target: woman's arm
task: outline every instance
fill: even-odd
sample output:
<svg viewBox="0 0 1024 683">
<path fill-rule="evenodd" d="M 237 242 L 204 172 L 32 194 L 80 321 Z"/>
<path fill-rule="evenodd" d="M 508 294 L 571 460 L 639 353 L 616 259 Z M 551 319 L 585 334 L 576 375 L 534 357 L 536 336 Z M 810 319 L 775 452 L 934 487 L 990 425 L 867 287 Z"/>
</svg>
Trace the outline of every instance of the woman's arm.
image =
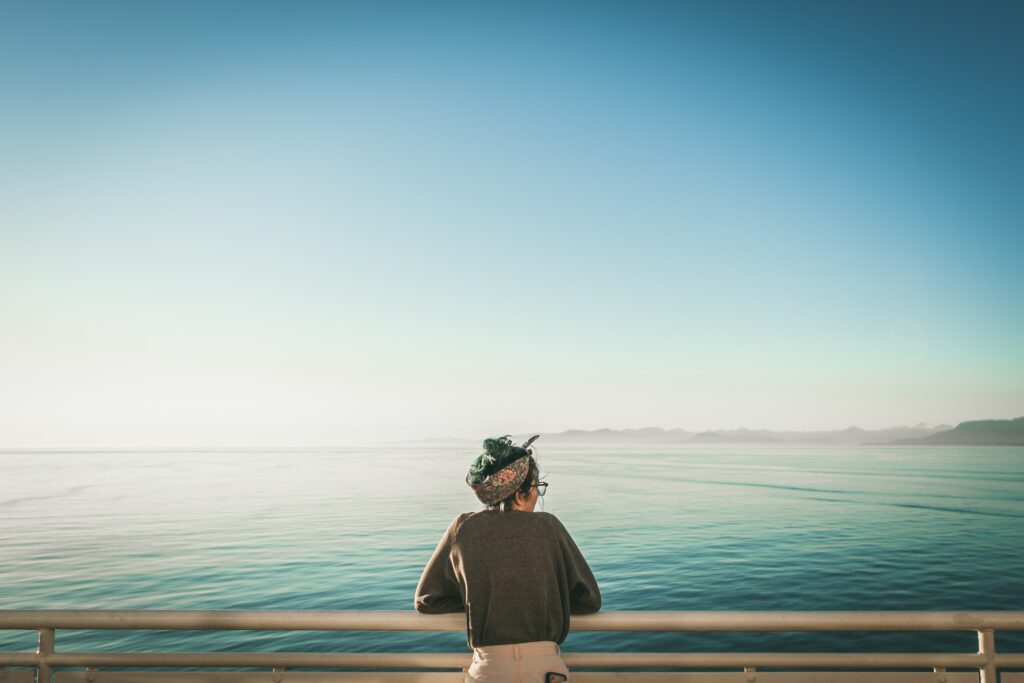
<svg viewBox="0 0 1024 683">
<path fill-rule="evenodd" d="M 598 584 L 585 558 L 566 528 L 554 515 L 549 515 L 559 533 L 563 558 L 567 573 L 567 585 L 569 590 L 570 614 L 588 614 L 598 612 L 601 607 L 601 596 Z"/>
<path fill-rule="evenodd" d="M 463 516 L 459 515 L 451 524 L 441 539 L 426 566 L 417 586 L 414 601 L 414 607 L 419 613 L 438 614 L 465 611 L 460 588 L 456 578 L 451 558 L 451 544 Z"/>
<path fill-rule="evenodd" d="M 587 562 L 571 537 L 567 535 L 571 561 L 569 565 L 570 614 L 588 614 L 598 612 L 602 603 L 600 591 L 596 580 Z"/>
</svg>

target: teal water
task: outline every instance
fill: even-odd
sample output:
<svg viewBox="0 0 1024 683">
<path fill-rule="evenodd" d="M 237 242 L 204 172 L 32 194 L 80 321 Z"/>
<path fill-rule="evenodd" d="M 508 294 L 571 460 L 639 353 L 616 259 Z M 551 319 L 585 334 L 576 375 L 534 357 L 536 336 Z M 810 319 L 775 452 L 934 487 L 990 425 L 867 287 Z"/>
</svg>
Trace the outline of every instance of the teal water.
<svg viewBox="0 0 1024 683">
<path fill-rule="evenodd" d="M 794 447 L 717 447 L 643 451 L 543 449 L 537 455 L 550 486 L 542 508 L 561 518 L 589 560 L 602 589 L 606 610 L 957 610 L 1024 609 L 1024 448 Z M 419 573 L 448 523 L 461 511 L 480 509 L 462 478 L 475 452 L 430 448 L 378 448 L 323 451 L 113 452 L 0 452 L 0 609 L 176 609 L 409 610 Z M 221 650 L 462 651 L 465 634 L 121 632 L 60 631 L 57 648 L 112 650 Z M 758 634 L 572 633 L 565 650 L 975 650 L 973 634 Z M 0 649 L 34 649 L 33 633 L 0 631 Z M 1024 650 L 1024 638 L 1008 633 L 999 640 L 1000 650 Z"/>
</svg>

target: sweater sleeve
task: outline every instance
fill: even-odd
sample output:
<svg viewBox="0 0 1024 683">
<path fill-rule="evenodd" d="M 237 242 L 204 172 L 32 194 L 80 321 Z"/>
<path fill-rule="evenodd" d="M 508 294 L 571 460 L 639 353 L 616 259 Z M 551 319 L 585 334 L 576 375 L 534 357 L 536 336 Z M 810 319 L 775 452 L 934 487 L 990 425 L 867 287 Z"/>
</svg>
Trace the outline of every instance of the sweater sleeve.
<svg viewBox="0 0 1024 683">
<path fill-rule="evenodd" d="M 451 554 L 451 547 L 462 516 L 460 515 L 450 525 L 438 544 L 432 556 L 425 567 L 416 589 L 414 600 L 414 607 L 418 612 L 432 614 L 459 612 L 465 610 L 459 585 L 456 579 Z"/>
<path fill-rule="evenodd" d="M 601 596 L 598 584 L 587 562 L 571 536 L 560 520 L 552 515 L 556 528 L 560 530 L 563 557 L 567 571 L 567 576 L 570 599 L 570 614 L 590 614 L 599 611 L 601 607 Z"/>
</svg>

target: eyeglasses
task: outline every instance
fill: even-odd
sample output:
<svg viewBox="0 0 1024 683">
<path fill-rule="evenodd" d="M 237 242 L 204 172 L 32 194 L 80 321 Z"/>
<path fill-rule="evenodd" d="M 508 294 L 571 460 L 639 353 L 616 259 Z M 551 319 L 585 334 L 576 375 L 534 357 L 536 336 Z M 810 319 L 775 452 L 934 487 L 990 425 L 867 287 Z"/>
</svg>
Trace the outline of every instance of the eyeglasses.
<svg viewBox="0 0 1024 683">
<path fill-rule="evenodd" d="M 539 483 L 531 485 L 531 487 L 536 487 L 538 490 L 538 495 L 542 497 L 545 495 L 548 484 L 547 482 L 539 482 Z"/>
</svg>

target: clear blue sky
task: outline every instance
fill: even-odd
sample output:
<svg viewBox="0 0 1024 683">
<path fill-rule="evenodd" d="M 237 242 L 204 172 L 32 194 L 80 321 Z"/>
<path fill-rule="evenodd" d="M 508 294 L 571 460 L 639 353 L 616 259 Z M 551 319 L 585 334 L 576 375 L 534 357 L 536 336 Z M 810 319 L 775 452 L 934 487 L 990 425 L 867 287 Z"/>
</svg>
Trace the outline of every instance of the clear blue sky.
<svg viewBox="0 0 1024 683">
<path fill-rule="evenodd" d="M 0 12 L 0 445 L 332 445 L 379 439 L 653 425 L 694 429 L 871 427 L 1024 415 L 1024 44 L 1022 3 L 672 3 L 10 2 Z"/>
</svg>

